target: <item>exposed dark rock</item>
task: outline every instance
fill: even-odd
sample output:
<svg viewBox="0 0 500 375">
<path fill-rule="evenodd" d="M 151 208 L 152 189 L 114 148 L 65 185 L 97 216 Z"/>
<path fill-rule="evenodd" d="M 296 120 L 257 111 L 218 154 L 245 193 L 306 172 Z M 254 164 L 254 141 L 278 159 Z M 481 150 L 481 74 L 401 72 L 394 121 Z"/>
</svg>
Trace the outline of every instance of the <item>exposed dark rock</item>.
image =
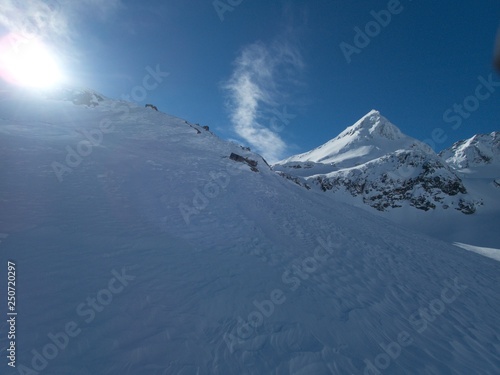
<svg viewBox="0 0 500 375">
<path fill-rule="evenodd" d="M 471 214 L 475 213 L 476 209 L 475 205 L 473 203 L 465 201 L 466 200 L 460 199 L 458 207 L 456 209 L 466 214 Z"/>
<path fill-rule="evenodd" d="M 309 181 L 319 186 L 323 191 L 343 189 L 355 197 L 361 195 L 363 202 L 383 212 L 389 208 L 401 207 L 403 201 L 418 209 L 426 211 L 434 209 L 439 205 L 446 209 L 445 197 L 468 193 L 459 177 L 438 159 L 428 160 L 424 155 L 408 151 L 389 155 L 379 160 L 378 164 L 374 163 L 333 174 L 328 176 L 317 176 Z M 457 209 L 466 214 L 474 213 L 476 202 L 461 198 Z M 391 167 L 391 173 L 385 172 L 378 175 L 371 170 L 377 167 L 381 162 Z"/>
<path fill-rule="evenodd" d="M 239 162 L 245 163 L 250 166 L 250 169 L 255 172 L 258 172 L 258 169 L 256 168 L 258 164 L 258 162 L 254 160 L 250 159 L 234 153 L 231 153 L 230 155 L 230 159 L 234 161 Z"/>
<path fill-rule="evenodd" d="M 154 109 L 156 111 L 158 111 L 158 109 L 155 105 L 151 104 L 145 104 L 145 107 L 148 108 L 148 107 Z"/>
<path fill-rule="evenodd" d="M 311 186 L 302 178 L 296 177 L 284 172 L 280 171 L 277 172 L 277 173 L 284 178 L 293 182 L 298 185 L 302 187 L 304 187 L 308 190 L 312 189 L 311 188 Z"/>
</svg>

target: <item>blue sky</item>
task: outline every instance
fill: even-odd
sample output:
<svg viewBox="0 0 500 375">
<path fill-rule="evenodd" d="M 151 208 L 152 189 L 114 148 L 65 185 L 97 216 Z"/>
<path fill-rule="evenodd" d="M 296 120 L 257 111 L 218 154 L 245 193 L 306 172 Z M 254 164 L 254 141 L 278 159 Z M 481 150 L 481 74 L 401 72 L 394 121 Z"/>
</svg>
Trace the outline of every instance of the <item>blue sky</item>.
<svg viewBox="0 0 500 375">
<path fill-rule="evenodd" d="M 492 70 L 493 45 L 500 20 L 500 3 L 496 0 L 451 2 L 424 0 L 356 1 L 170 0 L 112 0 L 52 1 L 32 0 L 24 3 L 22 10 L 15 0 L 2 0 L 0 22 L 2 36 L 12 32 L 37 33 L 57 56 L 67 78 L 67 84 L 92 88 L 113 99 L 128 96 L 139 100 L 140 104 L 153 103 L 162 111 L 210 127 L 222 138 L 233 139 L 250 146 L 272 161 L 314 148 L 327 141 L 372 109 L 377 109 L 407 134 L 421 140 L 428 140 L 438 151 L 461 139 L 500 129 L 500 75 Z M 148 90 L 140 89 L 151 69 L 164 73 L 157 82 L 147 80 Z"/>
</svg>

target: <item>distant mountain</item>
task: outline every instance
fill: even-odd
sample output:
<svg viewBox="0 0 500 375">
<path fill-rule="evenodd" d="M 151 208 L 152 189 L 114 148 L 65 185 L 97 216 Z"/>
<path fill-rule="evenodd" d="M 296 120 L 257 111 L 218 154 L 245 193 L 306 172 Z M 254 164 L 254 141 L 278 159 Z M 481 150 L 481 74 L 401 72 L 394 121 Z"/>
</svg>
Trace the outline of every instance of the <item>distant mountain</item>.
<svg viewBox="0 0 500 375">
<path fill-rule="evenodd" d="M 372 110 L 353 125 L 347 128 L 335 138 L 313 150 L 308 152 L 290 157 L 278 163 L 282 165 L 291 162 L 312 162 L 326 164 L 334 164 L 337 168 L 359 165 L 398 150 L 420 150 L 426 153 L 432 154 L 433 150 L 427 145 L 402 133 L 399 128 L 391 123 L 376 110 Z"/>
<path fill-rule="evenodd" d="M 442 151 L 439 155 L 450 165 L 457 169 L 470 168 L 489 165 L 497 166 L 500 172 L 500 132 L 493 132 L 489 134 L 478 134 L 469 139 L 457 142 L 451 147 Z"/>
<path fill-rule="evenodd" d="M 276 164 L 272 167 L 285 177 L 308 187 L 317 187 L 324 191 L 330 191 L 348 194 L 359 199 L 364 203 L 380 211 L 384 211 L 409 205 L 415 208 L 426 211 L 439 208 L 446 209 L 453 208 L 467 214 L 473 214 L 480 202 L 469 195 L 459 176 L 427 145 L 404 134 L 377 111 L 372 110 L 353 125 L 346 129 L 336 137 L 323 145 L 311 151 L 290 157 Z"/>
</svg>

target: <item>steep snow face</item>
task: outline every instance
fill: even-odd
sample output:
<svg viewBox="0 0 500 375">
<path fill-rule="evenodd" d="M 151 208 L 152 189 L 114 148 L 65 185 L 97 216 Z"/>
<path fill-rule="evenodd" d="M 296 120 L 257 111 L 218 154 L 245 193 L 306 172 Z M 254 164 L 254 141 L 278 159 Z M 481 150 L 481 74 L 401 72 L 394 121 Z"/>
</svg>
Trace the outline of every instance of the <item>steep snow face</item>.
<svg viewBox="0 0 500 375">
<path fill-rule="evenodd" d="M 496 374 L 500 367 L 499 262 L 389 224 L 386 220 L 290 183 L 273 172 L 258 155 L 219 138 L 197 125 L 134 104 L 92 97 L 88 102 L 20 96 L 0 98 L 0 262 L 5 268 L 8 260 L 17 264 L 18 318 L 16 369 L 0 362 L 1 374 L 65 374 L 80 375 L 149 374 L 153 375 L 372 374 Z M 2 333 L 0 348 L 5 354 L 10 344 Z M 7 318 L 0 320 L 0 332 L 9 332 Z M 6 290 L 6 278 L 1 278 L 1 289 Z"/>
<path fill-rule="evenodd" d="M 431 148 L 419 141 L 405 135 L 377 111 L 372 111 L 338 136 L 324 145 L 307 153 L 290 157 L 272 167 L 285 177 L 305 187 L 318 186 L 324 191 L 345 192 L 380 211 L 409 206 L 426 211 L 438 208 L 443 209 L 454 208 L 466 214 L 474 213 L 480 203 L 479 199 L 474 200 L 469 196 L 462 182 L 455 172 L 440 159 Z"/>
<path fill-rule="evenodd" d="M 390 140 L 395 140 L 405 138 L 405 135 L 396 126 L 391 123 L 376 110 L 372 110 L 364 116 L 353 125 L 342 132 L 336 139 L 348 138 L 347 137 L 351 138 L 353 142 L 357 139 L 369 139 L 384 138 Z"/>
<path fill-rule="evenodd" d="M 488 165 L 494 166 L 500 169 L 500 132 L 493 132 L 489 134 L 479 134 L 469 139 L 457 142 L 451 147 L 443 151 L 439 155 L 450 165 L 456 169 L 473 168 Z"/>
<path fill-rule="evenodd" d="M 351 166 L 369 161 L 395 151 L 403 149 L 419 149 L 428 153 L 433 153 L 432 149 L 424 143 L 403 134 L 396 126 L 391 123 L 376 110 L 372 110 L 353 125 L 347 128 L 336 137 L 323 145 L 311 151 L 290 157 L 277 164 L 285 164 L 291 162 L 311 162 L 327 164 L 334 164 L 338 167 Z"/>
</svg>

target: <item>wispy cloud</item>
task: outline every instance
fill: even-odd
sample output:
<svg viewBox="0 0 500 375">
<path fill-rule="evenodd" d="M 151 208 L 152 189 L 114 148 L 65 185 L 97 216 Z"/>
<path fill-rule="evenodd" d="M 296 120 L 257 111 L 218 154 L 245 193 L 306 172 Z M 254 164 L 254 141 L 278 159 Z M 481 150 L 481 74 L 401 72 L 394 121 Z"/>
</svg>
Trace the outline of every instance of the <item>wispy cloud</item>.
<svg viewBox="0 0 500 375">
<path fill-rule="evenodd" d="M 77 34 L 76 27 L 79 19 L 86 15 L 101 20 L 105 20 L 119 8 L 122 6 L 121 0 L 81 0 L 77 1 L 71 0 L 2 0 L 0 4 L 0 26 L 8 31 L 30 36 L 36 36 L 57 43 L 70 40 Z"/>
<path fill-rule="evenodd" d="M 300 73 L 304 67 L 303 58 L 298 48 L 288 40 L 280 39 L 267 45 L 261 42 L 255 43 L 244 48 L 235 62 L 235 69 L 230 79 L 224 86 L 230 95 L 229 106 L 230 116 L 235 132 L 255 149 L 272 162 L 279 160 L 286 153 L 287 146 L 281 137 L 266 120 L 266 113 L 270 113 L 276 107 L 290 104 L 288 101 L 289 93 L 300 84 Z"/>
</svg>

